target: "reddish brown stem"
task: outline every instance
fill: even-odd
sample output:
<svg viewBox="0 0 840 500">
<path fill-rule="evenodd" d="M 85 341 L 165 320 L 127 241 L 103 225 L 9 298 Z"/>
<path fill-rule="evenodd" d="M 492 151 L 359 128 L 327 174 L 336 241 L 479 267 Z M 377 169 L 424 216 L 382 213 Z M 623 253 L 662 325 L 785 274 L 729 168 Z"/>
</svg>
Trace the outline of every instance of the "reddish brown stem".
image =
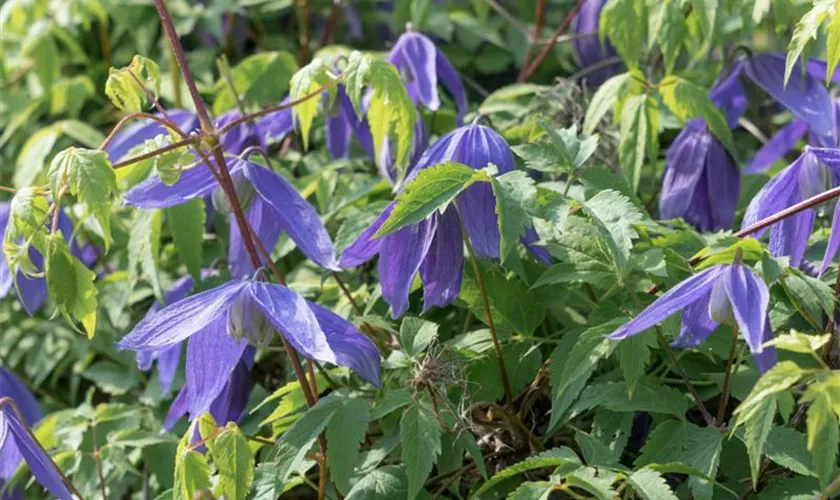
<svg viewBox="0 0 840 500">
<path fill-rule="evenodd" d="M 177 149 L 195 144 L 201 140 L 197 135 L 180 141 L 178 141 L 150 152 L 135 156 L 123 161 L 112 164 L 112 169 L 120 169 L 145 160 L 156 157 L 158 156 Z"/>
<path fill-rule="evenodd" d="M 187 138 L 187 134 L 171 121 L 150 113 L 141 112 L 128 115 L 121 119 L 98 148 L 100 150 L 104 150 L 116 136 L 118 132 L 130 122 L 139 119 L 147 119 L 155 121 L 168 128 L 174 131 L 183 138 Z"/>
<path fill-rule="evenodd" d="M 541 38 L 542 34 L 546 4 L 545 0 L 537 0 L 535 15 L 535 25 L 532 37 L 528 44 L 525 55 L 523 60 L 523 64 L 517 79 L 518 82 L 523 82 L 526 76 L 526 72 L 529 66 L 532 52 L 535 46 Z"/>
<path fill-rule="evenodd" d="M 587 0 L 579 0 L 574 9 L 568 14 L 558 29 L 552 35 L 549 40 L 544 46 L 524 73 L 520 75 L 519 82 L 524 82 L 531 78 L 542 63 L 549 55 L 558 39 L 568 28 L 576 16 Z"/>
</svg>

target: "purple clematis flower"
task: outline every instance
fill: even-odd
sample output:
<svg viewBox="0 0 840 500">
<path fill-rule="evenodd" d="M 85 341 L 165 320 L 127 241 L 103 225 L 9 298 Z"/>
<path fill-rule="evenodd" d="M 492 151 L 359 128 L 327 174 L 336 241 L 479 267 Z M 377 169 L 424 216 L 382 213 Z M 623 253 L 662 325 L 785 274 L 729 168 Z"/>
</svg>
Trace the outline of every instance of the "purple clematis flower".
<svg viewBox="0 0 840 500">
<path fill-rule="evenodd" d="M 698 345 L 708 338 L 721 323 L 733 324 L 738 327 L 762 373 L 772 368 L 776 361 L 776 348 L 763 346 L 772 338 L 772 330 L 767 313 L 769 304 L 769 292 L 765 283 L 748 268 L 740 264 L 714 266 L 688 278 L 661 296 L 636 317 L 610 335 L 610 339 L 619 340 L 633 336 L 661 322 L 678 311 L 682 311 L 682 324 L 680 334 L 672 345 L 676 347 L 690 347 Z"/>
<path fill-rule="evenodd" d="M 343 267 L 358 266 L 379 254 L 379 274 L 383 298 L 391 307 L 391 313 L 394 318 L 401 316 L 408 308 L 408 296 L 414 276 L 419 272 L 424 288 L 424 311 L 433 306 L 444 306 L 454 301 L 460 291 L 463 268 L 462 226 L 479 256 L 498 259 L 500 255 L 500 236 L 495 208 L 495 197 L 491 187 L 484 182 L 469 187 L 457 197 L 454 204 L 420 223 L 403 228 L 390 235 L 376 239 L 372 238 L 389 217 L 395 203 L 390 203 L 383 212 L 344 252 L 339 263 Z M 412 174 L 446 161 L 456 161 L 477 169 L 485 168 L 489 163 L 494 163 L 502 174 L 515 169 L 515 161 L 509 147 L 502 137 L 486 126 L 473 124 L 455 130 L 444 136 L 428 149 L 419 160 Z M 532 246 L 540 259 L 550 261 L 550 257 L 542 247 Z M 536 233 L 531 230 L 523 240 L 530 244 L 536 241 Z"/>
<path fill-rule="evenodd" d="M 329 236 L 318 214 L 282 176 L 258 164 L 234 158 L 229 164 L 231 175 L 237 187 L 237 192 L 249 223 L 266 249 L 272 250 L 281 232 L 285 231 L 307 257 L 325 268 L 336 270 L 335 251 Z M 194 198 L 208 196 L 215 192 L 219 195 L 221 189 L 204 164 L 185 170 L 176 184 L 168 186 L 157 175 L 130 189 L 124 196 L 124 204 L 138 208 L 163 208 L 179 204 Z M 230 234 L 229 261 L 233 276 L 239 278 L 249 275 L 254 271 L 251 261 L 247 257 L 238 225 L 232 220 Z M 226 200 L 223 196 L 214 196 L 214 203 L 219 199 Z"/>
<path fill-rule="evenodd" d="M 48 292 L 45 278 L 29 278 L 17 271 L 17 294 L 21 303 L 28 314 L 33 315 L 43 307 L 47 300 Z M 59 215 L 58 227 L 70 245 L 71 253 L 82 261 L 85 265 L 89 266 L 96 260 L 97 252 L 93 246 L 87 245 L 81 247 L 74 241 L 70 241 L 73 231 L 73 224 L 69 217 L 62 211 Z M 0 298 L 7 296 L 14 287 L 14 279 L 12 270 L 8 266 L 4 252 L 0 251 Z M 0 239 L 5 232 L 10 216 L 10 203 L 0 202 Z M 28 251 L 29 257 L 36 269 L 43 269 L 44 258 L 34 247 L 30 247 Z"/>
<path fill-rule="evenodd" d="M 439 82 L 447 90 L 455 102 L 457 113 L 457 123 L 462 125 L 467 109 L 467 100 L 465 90 L 456 70 L 444 55 L 429 38 L 418 32 L 406 31 L 398 40 L 387 56 L 388 61 L 398 69 L 403 77 L 408 94 L 415 104 L 420 103 L 433 112 L 440 108 L 440 100 L 437 86 Z"/>
<path fill-rule="evenodd" d="M 611 43 L 607 40 L 602 44 L 598 34 L 600 14 L 607 0 L 590 0 L 585 2 L 576 16 L 573 23 L 573 30 L 576 35 L 588 35 L 573 40 L 572 44 L 574 56 L 578 66 L 584 70 L 595 65 L 602 65 L 606 59 L 616 58 L 617 54 Z M 587 83 L 595 87 L 599 86 L 612 76 L 618 73 L 622 67 L 620 60 L 597 69 L 593 69 L 585 78 Z"/>
<path fill-rule="evenodd" d="M 794 163 L 782 170 L 759 191 L 748 206 L 742 224 L 744 228 L 835 186 L 840 182 L 840 161 L 837 157 L 836 150 L 824 148 L 812 148 L 808 146 Z M 802 263 L 809 237 L 813 229 L 816 213 L 815 209 L 807 209 L 770 226 L 770 251 L 776 256 L 789 256 L 791 265 L 797 267 Z M 829 257 L 822 265 L 826 266 L 831 259 Z M 756 233 L 757 238 L 761 236 L 763 230 Z"/>
<path fill-rule="evenodd" d="M 32 427 L 41 419 L 42 415 L 35 399 L 17 377 L 4 368 L 0 368 L 0 398 L 12 398 L 21 412 L 20 417 L 10 405 L 0 406 L 0 494 L 4 493 L 2 483 L 13 477 L 22 460 L 25 460 L 35 479 L 56 497 L 62 500 L 71 500 L 72 496 L 50 458 L 28 430 L 26 426 Z M 10 496 L 15 499 L 15 492 Z M 19 418 L 23 417 L 23 423 Z"/>
<path fill-rule="evenodd" d="M 284 286 L 250 280 L 234 281 L 176 302 L 148 316 L 139 322 L 132 331 L 117 344 L 118 348 L 150 353 L 160 352 L 187 340 L 186 411 L 193 416 L 208 411 L 228 384 L 234 371 L 249 349 L 249 345 L 267 345 L 277 330 L 305 358 L 350 368 L 370 383 L 380 385 L 379 352 L 373 343 L 352 325 L 332 312 L 306 300 Z"/>
</svg>

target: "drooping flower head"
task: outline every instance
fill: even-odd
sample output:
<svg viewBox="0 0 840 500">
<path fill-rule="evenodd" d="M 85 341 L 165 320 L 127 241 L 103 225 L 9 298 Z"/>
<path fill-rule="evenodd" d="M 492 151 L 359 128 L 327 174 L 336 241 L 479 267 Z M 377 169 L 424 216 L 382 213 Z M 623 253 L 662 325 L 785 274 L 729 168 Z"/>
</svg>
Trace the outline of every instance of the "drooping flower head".
<svg viewBox="0 0 840 500">
<path fill-rule="evenodd" d="M 692 347 L 698 345 L 708 338 L 721 323 L 735 325 L 746 342 L 761 372 L 769 370 L 776 362 L 775 348 L 763 346 L 772 338 L 772 329 L 768 318 L 769 292 L 765 283 L 748 268 L 743 265 L 737 264 L 714 266 L 688 278 L 661 296 L 637 316 L 608 337 L 615 340 L 628 338 L 656 325 L 677 312 L 682 312 L 682 325 L 679 335 L 672 345 L 676 347 Z"/>
<path fill-rule="evenodd" d="M 383 298 L 391 307 L 391 314 L 396 319 L 408 309 L 408 297 L 413 278 L 419 273 L 424 287 L 424 310 L 434 306 L 444 306 L 454 301 L 460 291 L 463 268 L 463 228 L 478 256 L 498 259 L 500 254 L 500 236 L 495 208 L 495 196 L 489 184 L 480 183 L 469 187 L 457 196 L 453 205 L 417 224 L 408 226 L 381 238 L 372 238 L 389 217 L 395 205 L 391 203 L 383 212 L 344 252 L 339 263 L 343 267 L 355 267 L 379 255 L 379 275 Z M 515 162 L 510 148 L 501 136 L 484 125 L 472 124 L 458 129 L 442 137 L 423 154 L 412 174 L 446 161 L 455 161 L 480 170 L 493 162 L 502 174 L 514 170 Z M 541 247 L 533 247 L 539 252 L 538 257 L 551 259 Z M 528 244 L 536 240 L 534 234 L 529 233 Z"/>
<path fill-rule="evenodd" d="M 840 182 L 840 160 L 833 149 L 806 147 L 802 154 L 794 163 L 782 170 L 757 193 L 749 205 L 743 218 L 742 229 L 835 186 Z M 770 226 L 769 250 L 776 256 L 789 256 L 791 265 L 797 267 L 802 263 L 809 237 L 813 229 L 816 213 L 815 209 L 805 209 Z M 755 233 L 756 237 L 760 237 L 764 230 Z"/>
<path fill-rule="evenodd" d="M 467 111 L 467 102 L 466 93 L 456 70 L 444 55 L 429 38 L 419 32 L 407 31 L 398 40 L 389 53 L 387 60 L 399 70 L 403 77 L 408 95 L 415 104 L 421 104 L 431 111 L 436 111 L 440 106 L 440 99 L 438 91 L 438 82 L 446 89 L 455 102 L 457 113 L 457 121 L 460 126 Z"/>
<path fill-rule="evenodd" d="M 602 45 L 598 33 L 600 14 L 607 0 L 590 0 L 585 2 L 576 16 L 573 23 L 574 34 L 581 36 L 572 41 L 573 52 L 578 65 L 582 70 L 597 65 L 603 65 L 605 60 L 615 58 L 617 54 L 611 43 L 606 39 Z M 618 73 L 623 65 L 619 60 L 588 72 L 585 79 L 588 84 L 595 87 L 599 86 L 612 76 Z"/>
<path fill-rule="evenodd" d="M 229 164 L 231 177 L 236 185 L 237 193 L 250 225 L 266 249 L 271 250 L 284 230 L 307 257 L 326 269 L 337 269 L 334 249 L 328 233 L 317 213 L 282 176 L 261 165 L 240 159 L 230 159 Z M 202 164 L 184 171 L 179 181 L 169 187 L 159 176 L 155 176 L 130 189 L 124 196 L 124 204 L 139 208 L 163 208 L 179 204 L 194 198 L 207 196 L 215 193 L 213 200 L 218 211 L 230 213 L 229 207 L 224 206 L 226 197 L 206 166 Z M 245 251 L 245 246 L 238 226 L 231 215 L 229 254 L 229 262 L 233 276 L 239 278 L 249 275 L 254 271 L 252 264 Z"/>
<path fill-rule="evenodd" d="M 379 384 L 379 352 L 372 342 L 347 321 L 318 305 L 307 301 L 285 286 L 250 280 L 230 282 L 179 301 L 149 315 L 139 322 L 132 331 L 117 344 L 118 349 L 130 349 L 142 354 L 160 352 L 187 341 L 186 369 L 186 412 L 195 416 L 207 411 L 229 384 L 234 371 L 251 346 L 267 345 L 277 331 L 305 358 L 350 368 L 370 383 Z"/>
<path fill-rule="evenodd" d="M 35 479 L 56 497 L 62 500 L 71 500 L 72 497 L 55 466 L 27 429 L 35 424 L 41 419 L 42 415 L 37 403 L 29 391 L 16 376 L 4 368 L 0 367 L 0 398 L 12 398 L 20 411 L 20 417 L 10 404 L 4 404 L 0 409 L 0 493 L 3 488 L 3 482 L 10 480 L 14 475 L 22 460 L 25 460 Z"/>
<path fill-rule="evenodd" d="M 17 295 L 25 310 L 31 315 L 39 311 L 46 302 L 48 293 L 45 277 L 26 277 L 21 271 L 16 271 L 17 277 L 13 275 L 13 270 L 9 268 L 4 252 L 0 251 L 0 299 L 6 297 L 15 287 L 15 277 L 17 282 Z M 69 240 L 73 234 L 73 223 L 63 211 L 59 213 L 58 228 L 70 245 L 71 253 L 89 267 L 95 260 L 97 256 L 97 250 L 91 245 L 80 246 L 74 241 Z M 5 233 L 9 221 L 11 208 L 9 203 L 0 202 L 0 240 Z M 28 250 L 29 259 L 37 270 L 42 270 L 44 265 L 44 259 L 41 253 L 31 246 Z"/>
</svg>

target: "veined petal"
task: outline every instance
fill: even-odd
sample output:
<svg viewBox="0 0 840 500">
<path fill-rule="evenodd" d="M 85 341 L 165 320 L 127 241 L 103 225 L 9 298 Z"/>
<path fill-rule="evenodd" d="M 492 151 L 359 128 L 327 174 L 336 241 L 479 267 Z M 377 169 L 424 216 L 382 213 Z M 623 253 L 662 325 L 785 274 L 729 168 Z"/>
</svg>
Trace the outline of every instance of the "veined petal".
<svg viewBox="0 0 840 500">
<path fill-rule="evenodd" d="M 822 275 L 834 259 L 840 246 L 840 203 L 836 203 L 832 223 L 831 230 L 824 257 L 819 270 L 819 275 L 822 276 Z"/>
<path fill-rule="evenodd" d="M 248 343 L 246 339 L 234 340 L 228 335 L 229 319 L 227 315 L 217 319 L 189 339 L 187 350 L 186 373 L 186 386 L 188 387 L 187 406 L 190 415 L 199 415 L 209 410 L 211 404 L 220 394 L 229 380 L 234 369 L 241 358 Z"/>
<path fill-rule="evenodd" d="M 326 141 L 328 150 L 332 159 L 346 158 L 349 156 L 350 146 L 350 142 L 353 132 L 352 128 L 341 109 L 341 102 L 336 100 L 333 107 L 327 115 L 325 121 Z M 327 106 L 325 98 L 325 106 Z"/>
<path fill-rule="evenodd" d="M 258 127 L 250 122 L 246 122 L 237 125 L 221 136 L 220 141 L 225 152 L 232 154 L 237 155 L 246 149 L 251 146 L 264 146 L 261 141 L 258 132 Z M 229 124 L 242 117 L 242 113 L 237 110 L 233 110 L 225 113 L 218 118 L 215 123 L 216 128 L 219 129 Z"/>
<path fill-rule="evenodd" d="M 411 86 L 416 93 L 416 97 L 424 106 L 433 111 L 439 109 L 440 103 L 437 87 L 436 57 L 437 49 L 432 41 L 423 35 L 415 32 L 407 32 L 402 35 L 389 54 L 388 59 L 391 63 L 406 74 L 407 86 Z"/>
<path fill-rule="evenodd" d="M 130 150 L 159 135 L 168 133 L 165 127 L 155 121 L 147 120 L 135 123 L 119 132 L 105 149 L 111 162 L 117 162 L 127 154 Z M 176 109 L 168 112 L 168 118 L 184 132 L 188 134 L 199 128 L 199 122 L 196 114 L 192 111 Z"/>
<path fill-rule="evenodd" d="M 431 218 L 414 225 L 408 226 L 383 238 L 380 254 L 378 269 L 383 298 L 391 307 L 391 314 L 394 319 L 400 316 L 408 309 L 408 297 L 413 280 L 428 252 L 431 245 L 437 223 L 436 218 Z"/>
<path fill-rule="evenodd" d="M 12 398 L 16 403 L 27 425 L 31 426 L 36 424 L 43 416 L 38 403 L 31 393 L 15 374 L 4 368 L 0 367 L 0 398 L 7 397 Z"/>
<path fill-rule="evenodd" d="M 213 401 L 208 410 L 217 422 L 221 425 L 231 422 L 239 423 L 246 408 L 249 397 L 253 384 L 248 364 L 243 360 L 236 365 L 222 391 L 217 398 Z M 199 414 L 193 414 L 195 417 Z"/>
<path fill-rule="evenodd" d="M 376 346 L 352 324 L 329 310 L 313 302 L 307 301 L 309 307 L 315 316 L 326 337 L 328 343 L 335 354 L 336 360 L 335 364 L 349 368 L 365 380 L 378 387 L 381 385 L 380 374 L 380 354 Z"/>
<path fill-rule="evenodd" d="M 437 225 L 428 252 L 419 269 L 424 291 L 424 312 L 435 306 L 441 307 L 452 303 L 457 297 L 460 291 L 463 272 L 464 252 L 462 234 L 459 220 L 454 207 L 450 207 L 437 217 Z"/>
<path fill-rule="evenodd" d="M 350 125 L 360 145 L 370 158 L 375 161 L 378 157 L 374 150 L 373 141 L 369 126 L 363 117 L 360 119 L 357 115 L 343 85 L 339 85 L 336 97 L 337 102 L 341 107 L 341 112 L 344 116 L 344 120 Z"/>
<path fill-rule="evenodd" d="M 36 480 L 56 497 L 62 500 L 72 500 L 71 494 L 62 481 L 60 474 L 44 451 L 18 419 L 16 415 L 6 407 L 2 411 L 6 423 L 0 422 L 0 426 L 7 425 L 10 432 L 13 437 L 22 456 Z"/>
<path fill-rule="evenodd" d="M 759 191 L 753 198 L 748 206 L 743 219 L 741 229 L 745 228 L 759 221 L 788 207 L 789 201 L 799 194 L 799 178 L 802 168 L 807 166 L 809 162 L 815 161 L 814 156 L 806 151 L 793 163 L 778 173 L 766 184 Z M 764 231 L 759 231 L 755 236 L 760 236 Z"/>
<path fill-rule="evenodd" d="M 309 359 L 336 364 L 336 358 L 315 316 L 304 299 L 296 293 L 281 285 L 259 282 L 253 282 L 248 285 L 249 291 L 256 305 L 274 327 L 300 354 Z"/>
<path fill-rule="evenodd" d="M 436 54 L 435 58 L 437 73 L 440 82 L 452 97 L 455 103 L 457 112 L 456 118 L 456 122 L 460 127 L 463 123 L 463 119 L 467 111 L 467 99 L 465 90 L 457 71 L 441 51 L 436 48 Z"/>
<path fill-rule="evenodd" d="M 5 255 L 5 252 L 0 251 L 0 298 L 4 298 L 9 292 L 13 285 L 12 272 L 8 265 Z M 7 225 L 8 225 L 10 214 L 10 204 L 7 202 L 0 202 L 0 238 L 4 237 Z"/>
<path fill-rule="evenodd" d="M 14 436 L 11 431 L 8 424 L 5 411 L 0 410 L 0 481 L 9 480 L 14 476 L 23 459 Z"/>
<path fill-rule="evenodd" d="M 720 76 L 709 91 L 709 98 L 724 114 L 730 128 L 737 128 L 739 120 L 746 108 L 746 96 L 740 80 L 744 65 L 743 61 L 737 61 L 728 72 Z"/>
<path fill-rule="evenodd" d="M 252 183 L 257 193 L 273 211 L 278 223 L 306 256 L 313 261 L 326 269 L 339 270 L 335 257 L 335 250 L 329 235 L 319 215 L 311 205 L 281 176 L 264 167 L 248 162 L 244 171 L 246 176 Z"/>
<path fill-rule="evenodd" d="M 262 142 L 275 142 L 283 139 L 294 130 L 292 108 L 290 107 L 280 111 L 266 115 L 257 119 L 255 123 L 258 135 L 262 140 Z M 287 104 L 289 101 L 288 96 L 282 100 L 280 104 Z"/>
<path fill-rule="evenodd" d="M 716 281 L 720 279 L 726 268 L 725 266 L 714 266 L 688 278 L 661 296 L 637 316 L 607 337 L 616 340 L 626 338 L 641 332 L 663 321 L 676 312 L 686 308 L 693 303 L 709 295 Z"/>
<path fill-rule="evenodd" d="M 769 249 L 772 254 L 778 256 L 790 256 L 790 266 L 798 267 L 802 261 L 807 247 L 808 240 L 813 229 L 816 213 L 811 209 L 808 209 L 786 218 L 772 226 L 769 244 Z"/>
<path fill-rule="evenodd" d="M 706 154 L 705 174 L 710 201 L 710 210 L 713 223 L 712 229 L 729 229 L 733 224 L 740 194 L 741 177 L 740 170 L 724 147 L 716 138 L 712 138 Z"/>
<path fill-rule="evenodd" d="M 682 314 L 682 321 L 679 336 L 670 344 L 674 347 L 683 348 L 693 347 L 698 345 L 704 341 L 714 332 L 718 325 L 718 323 L 712 319 L 709 313 L 711 289 L 707 294 L 684 308 Z"/>
<path fill-rule="evenodd" d="M 752 355 L 761 374 L 765 373 L 775 365 L 777 361 L 777 352 L 775 347 L 772 346 L 768 347 L 764 347 L 762 351 L 758 352 L 752 351 Z M 765 325 L 761 341 L 763 345 L 773 339 L 773 330 L 768 316 L 765 320 Z"/>
<path fill-rule="evenodd" d="M 573 27 L 574 33 L 580 35 L 589 34 L 589 36 L 583 36 L 572 41 L 573 54 L 578 67 L 585 68 L 601 63 L 605 59 L 616 56 L 616 51 L 608 39 L 602 43 L 598 35 L 600 12 L 605 4 L 604 0 L 591 0 L 584 3 L 574 20 Z M 599 86 L 611 76 L 616 74 L 621 65 L 620 61 L 616 63 L 588 73 L 585 79 L 590 86 Z"/>
<path fill-rule="evenodd" d="M 116 345 L 119 350 L 129 349 L 139 351 L 147 350 L 156 351 L 175 345 L 210 326 L 221 318 L 226 318 L 229 309 L 240 294 L 249 287 L 249 283 L 244 281 L 232 281 L 219 287 L 202 292 L 170 305 L 140 321 L 131 332 Z"/>
<path fill-rule="evenodd" d="M 784 54 L 766 53 L 760 53 L 747 58 L 745 62 L 745 72 L 754 82 L 782 104 L 810 124 L 814 131 L 821 135 L 828 135 L 834 130 L 835 126 L 832 113 L 825 112 L 832 109 L 832 103 L 828 93 L 823 84 L 808 73 L 802 74 L 801 61 L 797 61 L 793 68 L 789 81 L 785 85 L 784 78 L 786 58 Z"/>
<path fill-rule="evenodd" d="M 817 160 L 823 165 L 827 167 L 833 171 L 835 175 L 840 175 L 840 149 L 832 148 L 815 147 L 807 146 L 804 151 L 801 158 L 806 157 Z M 812 166 L 811 168 L 816 168 Z"/>
<path fill-rule="evenodd" d="M 340 261 L 340 266 L 344 268 L 354 267 L 362 264 L 373 258 L 380 251 L 384 238 L 373 238 L 389 217 L 396 203 L 392 201 L 373 222 L 370 226 L 361 233 L 358 238 L 343 251 Z"/>
<path fill-rule="evenodd" d="M 264 247 L 269 253 L 274 248 L 282 231 L 282 227 L 272 208 L 261 196 L 255 197 L 247 211 L 246 218 L 249 224 Z M 228 258 L 231 274 L 234 278 L 244 278 L 252 275 L 255 270 L 242 238 L 239 226 L 232 214 L 229 225 L 230 229 Z M 261 253 L 257 253 L 262 264 L 266 263 L 265 256 Z"/>
<path fill-rule="evenodd" d="M 763 350 L 763 338 L 769 302 L 769 292 L 763 280 L 755 275 L 751 270 L 739 264 L 729 266 L 723 282 L 726 292 L 732 307 L 734 318 L 751 351 L 759 353 Z"/>
<path fill-rule="evenodd" d="M 809 124 L 804 119 L 796 118 L 789 123 L 773 135 L 769 140 L 755 155 L 751 161 L 745 172 L 749 174 L 755 174 L 763 172 L 773 165 L 777 161 L 783 159 L 786 154 L 791 151 L 796 144 L 809 131 Z"/>
<path fill-rule="evenodd" d="M 203 163 L 184 171 L 178 181 L 170 186 L 163 182 L 160 177 L 156 175 L 136 185 L 124 194 L 123 204 L 137 208 L 164 208 L 180 204 L 195 198 L 207 196 L 211 194 L 218 184 L 207 167 Z"/>
<path fill-rule="evenodd" d="M 469 187 L 457 196 L 455 201 L 460 219 L 477 255 L 486 258 L 498 259 L 500 255 L 500 235 L 498 225 L 498 218 L 495 212 L 496 199 L 491 186 L 486 183 L 478 183 Z"/>
<path fill-rule="evenodd" d="M 172 384 L 180 362 L 181 356 L 181 344 L 171 347 L 159 353 L 157 358 L 158 364 L 158 375 L 160 388 L 163 394 L 168 394 L 172 388 Z"/>
<path fill-rule="evenodd" d="M 170 431 L 180 419 L 188 413 L 188 387 L 184 385 L 171 404 L 163 423 L 163 428 Z"/>
<path fill-rule="evenodd" d="M 694 196 L 695 191 L 705 168 L 707 152 L 712 141 L 711 135 L 701 121 L 692 121 L 681 131 L 668 150 L 666 157 L 666 171 L 663 182 L 659 204 L 660 214 L 665 219 L 684 217 Z"/>
</svg>

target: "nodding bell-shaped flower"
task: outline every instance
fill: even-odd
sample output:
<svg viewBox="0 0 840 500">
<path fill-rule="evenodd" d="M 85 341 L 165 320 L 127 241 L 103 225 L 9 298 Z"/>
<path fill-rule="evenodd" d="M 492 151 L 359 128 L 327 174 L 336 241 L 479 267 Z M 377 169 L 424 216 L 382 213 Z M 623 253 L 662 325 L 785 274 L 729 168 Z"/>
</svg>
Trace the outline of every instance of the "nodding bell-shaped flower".
<svg viewBox="0 0 840 500">
<path fill-rule="evenodd" d="M 671 344 L 676 347 L 692 347 L 698 345 L 708 338 L 720 324 L 731 324 L 737 326 L 748 346 L 761 373 L 768 370 L 776 363 L 776 352 L 774 347 L 764 347 L 765 343 L 772 339 L 772 329 L 768 318 L 769 294 L 766 284 L 747 267 L 739 263 L 714 266 L 688 278 L 661 296 L 637 316 L 610 335 L 609 339 L 618 340 L 628 338 L 660 323 L 677 312 L 682 312 L 682 324 L 679 337 Z"/>
<path fill-rule="evenodd" d="M 265 345 L 276 331 L 303 356 L 309 359 L 350 368 L 369 383 L 380 385 L 379 353 L 375 345 L 351 324 L 325 308 L 307 301 L 285 286 L 252 280 L 230 282 L 171 304 L 149 315 L 139 322 L 132 331 L 117 344 L 118 349 L 127 349 L 142 353 L 160 352 L 187 341 L 185 411 L 194 416 L 209 410 L 212 404 L 227 387 L 233 373 L 251 345 Z"/>
<path fill-rule="evenodd" d="M 420 223 L 406 227 L 381 238 L 373 238 L 391 214 L 395 203 L 390 203 L 378 218 L 344 251 L 340 261 L 342 267 L 355 267 L 379 255 L 379 276 L 384 300 L 391 306 L 391 313 L 394 318 L 401 316 L 408 308 L 408 297 L 413 279 L 419 273 L 424 287 L 424 311 L 433 306 L 443 306 L 455 301 L 460 290 L 463 268 L 463 228 L 478 256 L 498 259 L 500 255 L 500 236 L 495 208 L 495 196 L 490 185 L 479 183 L 469 187 L 442 213 L 436 213 Z M 448 161 L 458 162 L 480 170 L 492 162 L 503 173 L 515 170 L 515 161 L 511 151 L 504 139 L 485 125 L 472 124 L 460 128 L 442 137 L 423 154 L 412 173 L 416 175 L 421 170 Z M 530 245 L 538 239 L 532 229 L 523 239 L 540 259 L 551 261 L 544 248 Z"/>
<path fill-rule="evenodd" d="M 27 428 L 33 426 L 41 419 L 42 415 L 35 399 L 19 379 L 6 369 L 0 367 L 0 399 L 11 398 L 20 411 L 20 416 L 9 403 L 0 406 L 0 493 L 4 493 L 3 498 L 7 498 L 6 494 L 15 499 L 16 492 L 4 492 L 3 483 L 13 477 L 22 460 L 26 462 L 34 478 L 55 497 L 61 500 L 71 500 L 72 496 L 52 461 Z M 22 493 L 18 498 L 23 498 Z"/>
<path fill-rule="evenodd" d="M 840 183 L 840 158 L 836 149 L 806 147 L 801 156 L 793 163 L 774 176 L 753 198 L 746 211 L 742 225 L 742 229 L 798 203 L 836 186 Z M 805 209 L 770 226 L 769 250 L 776 256 L 790 256 L 790 265 L 797 267 L 802 263 L 809 237 L 812 231 L 817 213 L 815 209 Z M 836 251 L 836 243 L 829 245 L 820 273 L 824 271 Z M 764 230 L 756 232 L 755 237 L 760 237 Z"/>
<path fill-rule="evenodd" d="M 18 298 L 28 314 L 32 315 L 39 311 L 46 303 L 48 292 L 45 277 L 31 278 L 24 276 L 22 272 L 16 271 Z M 96 260 L 97 252 L 93 246 L 87 245 L 81 247 L 69 239 L 73 234 L 73 224 L 69 217 L 62 211 L 59 215 L 58 228 L 70 245 L 71 253 L 89 267 Z M 4 252 L 0 249 L 0 299 L 4 298 L 15 288 L 13 272 L 8 265 Z M 5 232 L 10 218 L 10 203 L 0 202 L 0 242 Z M 44 258 L 35 248 L 30 246 L 28 250 L 29 257 L 36 269 L 42 270 L 44 265 Z"/>
<path fill-rule="evenodd" d="M 609 40 L 602 43 L 598 34 L 600 14 L 607 0 L 591 0 L 584 2 L 573 23 L 573 33 L 581 36 L 572 41 L 573 53 L 578 66 L 583 70 L 597 65 L 602 66 L 597 69 L 592 69 L 584 79 L 591 86 L 595 87 L 599 86 L 612 76 L 618 73 L 622 66 L 621 61 L 617 60 L 615 62 L 604 65 L 607 59 L 616 58 L 617 53 Z"/>
<path fill-rule="evenodd" d="M 437 111 L 440 106 L 440 99 L 438 91 L 438 82 L 446 89 L 455 102 L 457 113 L 457 123 L 462 125 L 467 109 L 467 101 L 465 89 L 456 70 L 444 55 L 429 38 L 420 33 L 408 30 L 400 37 L 389 53 L 387 58 L 401 73 L 409 96 L 415 104 L 421 104 L 431 111 Z"/>
<path fill-rule="evenodd" d="M 336 270 L 335 251 L 329 235 L 317 212 L 283 177 L 269 169 L 258 164 L 236 158 L 229 160 L 230 173 L 247 219 L 263 246 L 270 251 L 274 246 L 281 233 L 285 231 L 307 257 L 324 268 Z M 170 187 L 158 175 L 140 183 L 124 194 L 124 204 L 138 208 L 163 208 L 179 204 L 195 198 L 215 194 L 216 209 L 229 214 L 231 210 L 220 187 L 205 165 L 201 164 L 184 171 L 179 180 Z M 239 278 L 250 275 L 254 270 L 251 262 L 248 258 L 238 225 L 231 214 L 229 262 L 233 276 Z"/>
</svg>

